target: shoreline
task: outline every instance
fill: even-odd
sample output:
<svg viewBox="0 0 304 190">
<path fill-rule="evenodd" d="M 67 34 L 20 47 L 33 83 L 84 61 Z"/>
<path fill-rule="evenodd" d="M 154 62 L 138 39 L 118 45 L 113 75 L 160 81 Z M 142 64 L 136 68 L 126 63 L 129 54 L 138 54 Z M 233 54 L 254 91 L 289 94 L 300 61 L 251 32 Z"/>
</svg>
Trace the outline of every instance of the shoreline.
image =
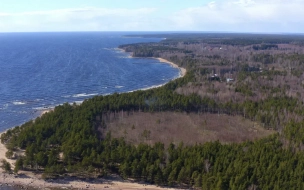
<svg viewBox="0 0 304 190">
<path fill-rule="evenodd" d="M 171 188 L 161 187 L 145 183 L 137 182 L 132 182 L 128 180 L 123 180 L 118 176 L 113 179 L 109 179 L 103 178 L 96 179 L 89 182 L 78 178 L 73 178 L 69 177 L 61 179 L 55 179 L 50 181 L 46 181 L 42 179 L 41 174 L 36 174 L 31 171 L 18 171 L 19 175 L 17 177 L 13 174 L 4 173 L 4 169 L 0 168 L 0 185 L 17 186 L 48 189 L 53 188 L 76 189 L 144 189 L 151 190 L 172 189 L 172 190 L 177 188 Z M 146 57 L 148 58 L 155 59 L 162 63 L 168 64 L 174 68 L 180 69 L 179 70 L 180 75 L 172 80 L 182 77 L 184 77 L 186 73 L 186 69 L 178 66 L 178 65 L 163 58 L 151 57 Z M 4 159 L 10 163 L 13 171 L 15 160 L 6 158 L 5 155 L 7 149 L 4 144 L 0 143 L 0 160 Z M 164 86 L 164 85 L 168 83 L 163 84 L 135 90 L 133 91 L 142 90 L 147 90 Z M 42 110 L 40 114 L 37 118 L 45 114 L 54 110 L 54 108 Z M 13 127 L 0 132 L 0 136 L 8 130 L 14 128 Z M 131 56 L 131 58 L 146 58 L 144 57 L 135 57 Z M 120 50 L 125 52 L 125 50 L 118 48 Z M 128 93 L 127 91 L 123 93 Z"/>
<path fill-rule="evenodd" d="M 50 190 L 51 189 L 82 189 L 97 190 L 104 189 L 119 190 L 124 189 L 133 190 L 137 189 L 154 190 L 162 190 L 166 189 L 169 190 L 173 190 L 177 188 L 171 188 L 161 187 L 154 185 L 147 184 L 141 183 L 134 183 L 130 181 L 126 180 L 121 180 L 115 177 L 114 179 L 108 178 L 110 179 L 102 178 L 90 180 L 83 180 L 71 178 L 56 179 L 50 180 L 46 180 L 40 179 L 39 175 L 31 174 L 28 172 L 23 172 L 21 176 L 16 176 L 12 174 L 2 173 L 0 175 L 0 190 L 2 186 L 17 187 L 21 189 L 25 189 L 29 188 Z"/>
<path fill-rule="evenodd" d="M 176 64 L 172 62 L 167 60 L 168 59 L 161 58 L 153 57 L 151 58 L 159 60 L 161 63 L 166 63 L 170 65 L 174 68 L 176 68 L 180 70 L 180 77 L 177 78 L 184 77 L 186 74 L 187 70 L 185 68 L 181 67 L 180 67 Z"/>
<path fill-rule="evenodd" d="M 166 63 L 170 65 L 174 68 L 175 68 L 179 69 L 180 73 L 180 76 L 176 78 L 184 77 L 186 74 L 187 70 L 185 68 L 181 67 L 180 67 L 176 64 L 166 59 L 158 57 L 135 57 L 133 56 L 133 52 L 126 52 L 124 49 L 120 48 L 116 48 L 120 51 L 125 52 L 123 53 L 128 53 L 130 56 L 130 58 L 135 58 L 150 59 L 155 59 L 162 63 Z"/>
</svg>

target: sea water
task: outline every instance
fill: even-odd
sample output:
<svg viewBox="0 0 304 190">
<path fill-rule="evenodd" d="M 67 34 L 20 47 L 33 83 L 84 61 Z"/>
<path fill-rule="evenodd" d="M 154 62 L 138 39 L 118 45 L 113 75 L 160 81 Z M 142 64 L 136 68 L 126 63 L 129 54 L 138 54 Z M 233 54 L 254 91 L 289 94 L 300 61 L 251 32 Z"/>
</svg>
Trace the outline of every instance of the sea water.
<svg viewBox="0 0 304 190">
<path fill-rule="evenodd" d="M 157 59 L 135 58 L 131 58 L 129 53 L 125 53 L 117 48 L 120 44 L 126 44 L 152 42 L 158 42 L 162 39 L 156 38 L 146 38 L 126 37 L 124 36 L 131 33 L 106 32 L 75 32 L 71 33 L 0 33 L 0 132 L 23 123 L 39 116 L 43 110 L 49 109 L 66 102 L 71 103 L 75 102 L 80 103 L 85 99 L 98 95 L 103 95 L 133 91 L 140 89 L 144 89 L 164 84 L 173 79 L 179 77 L 179 70 L 170 66 L 169 64 L 161 63 Z"/>
</svg>

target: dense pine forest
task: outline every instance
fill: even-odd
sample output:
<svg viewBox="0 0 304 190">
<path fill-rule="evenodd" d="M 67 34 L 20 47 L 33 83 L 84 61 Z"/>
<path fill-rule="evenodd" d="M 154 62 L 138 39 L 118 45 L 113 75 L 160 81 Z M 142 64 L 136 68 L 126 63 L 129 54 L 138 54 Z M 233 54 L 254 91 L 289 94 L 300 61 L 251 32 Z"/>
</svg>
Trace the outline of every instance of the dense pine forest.
<svg viewBox="0 0 304 190">
<path fill-rule="evenodd" d="M 209 34 L 167 34 L 147 35 L 143 37 L 161 37 L 166 39 L 158 43 L 134 44 L 127 44 L 119 47 L 137 57 L 160 57 L 171 61 L 187 69 L 187 74 L 183 77 L 170 82 L 162 87 L 148 90 L 94 97 L 85 101 L 80 105 L 66 103 L 34 120 L 9 130 L 1 136 L 1 141 L 8 148 L 7 157 L 17 160 L 13 171 L 28 170 L 43 174 L 43 178 L 54 178 L 66 176 L 89 177 L 102 177 L 113 174 L 119 175 L 125 179 L 132 179 L 158 185 L 183 188 L 210 189 L 304 189 L 304 130 L 303 126 L 304 110 L 303 102 L 304 36 L 248 34 Z M 223 115 L 231 117 L 240 116 L 245 120 L 253 121 L 272 134 L 252 141 L 248 140 L 240 143 L 228 143 L 221 140 L 192 144 L 184 142 L 172 142 L 166 145 L 164 142 L 148 143 L 148 139 L 153 131 L 145 130 L 139 135 L 144 140 L 138 144 L 127 141 L 124 136 L 113 138 L 115 131 L 108 130 L 110 121 L 123 119 L 123 115 L 132 115 L 142 113 L 175 113 L 196 114 L 203 119 L 204 114 L 217 114 L 220 121 Z M 156 120 L 155 125 L 159 124 L 162 120 Z"/>
</svg>

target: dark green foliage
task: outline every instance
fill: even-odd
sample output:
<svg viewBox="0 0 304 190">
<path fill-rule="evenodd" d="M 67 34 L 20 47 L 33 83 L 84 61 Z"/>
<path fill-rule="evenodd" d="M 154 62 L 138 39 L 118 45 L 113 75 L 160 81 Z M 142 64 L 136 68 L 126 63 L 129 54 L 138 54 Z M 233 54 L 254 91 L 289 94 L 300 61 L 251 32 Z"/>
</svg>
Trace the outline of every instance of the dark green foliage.
<svg viewBox="0 0 304 190">
<path fill-rule="evenodd" d="M 274 63 L 274 56 L 267 54 L 262 53 L 264 54 L 255 54 L 253 57 L 253 61 L 258 62 L 265 64 L 269 64 Z"/>
<path fill-rule="evenodd" d="M 17 159 L 15 163 L 14 173 L 15 172 L 16 174 L 18 171 L 23 169 L 24 167 L 24 159 L 25 158 L 21 157 Z"/>
<path fill-rule="evenodd" d="M 256 185 L 261 189 L 273 189 L 277 186 L 284 187 L 295 187 L 299 184 L 303 185 L 302 179 L 304 166 L 303 153 L 292 153 L 288 150 L 284 150 L 278 136 L 274 136 L 269 138 L 250 143 L 223 145 L 217 142 L 189 147 L 185 147 L 181 145 L 177 147 L 169 147 L 166 151 L 161 144 L 157 144 L 153 147 L 142 144 L 137 147 L 125 144 L 123 140 L 112 139 L 108 139 L 102 142 L 103 146 L 111 144 L 111 148 L 106 149 L 99 154 L 103 164 L 112 165 L 109 169 L 113 172 L 117 171 L 115 167 L 119 167 L 119 172 L 124 178 L 131 177 L 140 180 L 144 180 L 148 182 L 172 186 L 177 185 L 190 185 L 194 181 L 196 185 L 210 189 L 245 189 L 252 185 Z M 111 159 L 106 159 L 110 154 L 117 154 Z"/>
<path fill-rule="evenodd" d="M 125 49 L 126 52 L 132 52 L 133 56 L 136 57 L 160 57 L 160 53 L 163 51 L 178 51 L 178 49 L 165 46 L 157 46 L 153 43 L 150 43 L 149 45 L 145 43 L 146 44 L 142 44 L 138 43 L 140 44 L 134 44 L 128 45 L 130 44 L 124 45 L 120 45 L 119 48 L 121 48 Z M 187 52 L 185 53 L 189 53 L 191 52 Z"/>
<path fill-rule="evenodd" d="M 241 93 L 246 96 L 253 96 L 254 94 L 250 86 L 251 85 L 245 84 L 240 84 L 242 85 L 238 85 L 235 89 L 235 92 L 237 92 Z"/>
<path fill-rule="evenodd" d="M 261 45 L 256 45 L 252 47 L 254 50 L 263 50 L 274 49 L 278 49 L 278 45 L 274 44 L 263 44 Z"/>
<path fill-rule="evenodd" d="M 1 166 L 0 167 L 6 172 L 10 173 L 12 171 L 11 166 L 11 164 L 4 159 L 2 159 L 1 162 Z"/>
</svg>

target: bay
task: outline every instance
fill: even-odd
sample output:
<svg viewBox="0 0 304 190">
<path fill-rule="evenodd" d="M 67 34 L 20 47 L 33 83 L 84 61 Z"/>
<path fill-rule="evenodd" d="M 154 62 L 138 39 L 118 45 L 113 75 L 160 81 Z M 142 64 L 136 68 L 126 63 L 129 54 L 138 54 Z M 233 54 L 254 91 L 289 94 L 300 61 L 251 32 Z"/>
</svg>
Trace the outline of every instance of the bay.
<svg viewBox="0 0 304 190">
<path fill-rule="evenodd" d="M 135 58 L 131 58 L 129 54 L 116 48 L 122 44 L 153 42 L 158 42 L 162 39 L 156 38 L 138 38 L 124 37 L 125 35 L 136 33 L 118 32 L 75 32 L 71 33 L 67 32 L 63 33 L 57 33 L 0 33 L 0 132 L 28 121 L 37 117 L 45 110 L 67 102 L 72 103 L 74 102 L 79 103 L 85 99 L 98 95 L 103 95 L 133 91 L 140 89 L 144 89 L 164 84 L 173 79 L 179 77 L 179 70 L 170 66 L 169 64 L 161 63 L 157 59 Z"/>
</svg>

